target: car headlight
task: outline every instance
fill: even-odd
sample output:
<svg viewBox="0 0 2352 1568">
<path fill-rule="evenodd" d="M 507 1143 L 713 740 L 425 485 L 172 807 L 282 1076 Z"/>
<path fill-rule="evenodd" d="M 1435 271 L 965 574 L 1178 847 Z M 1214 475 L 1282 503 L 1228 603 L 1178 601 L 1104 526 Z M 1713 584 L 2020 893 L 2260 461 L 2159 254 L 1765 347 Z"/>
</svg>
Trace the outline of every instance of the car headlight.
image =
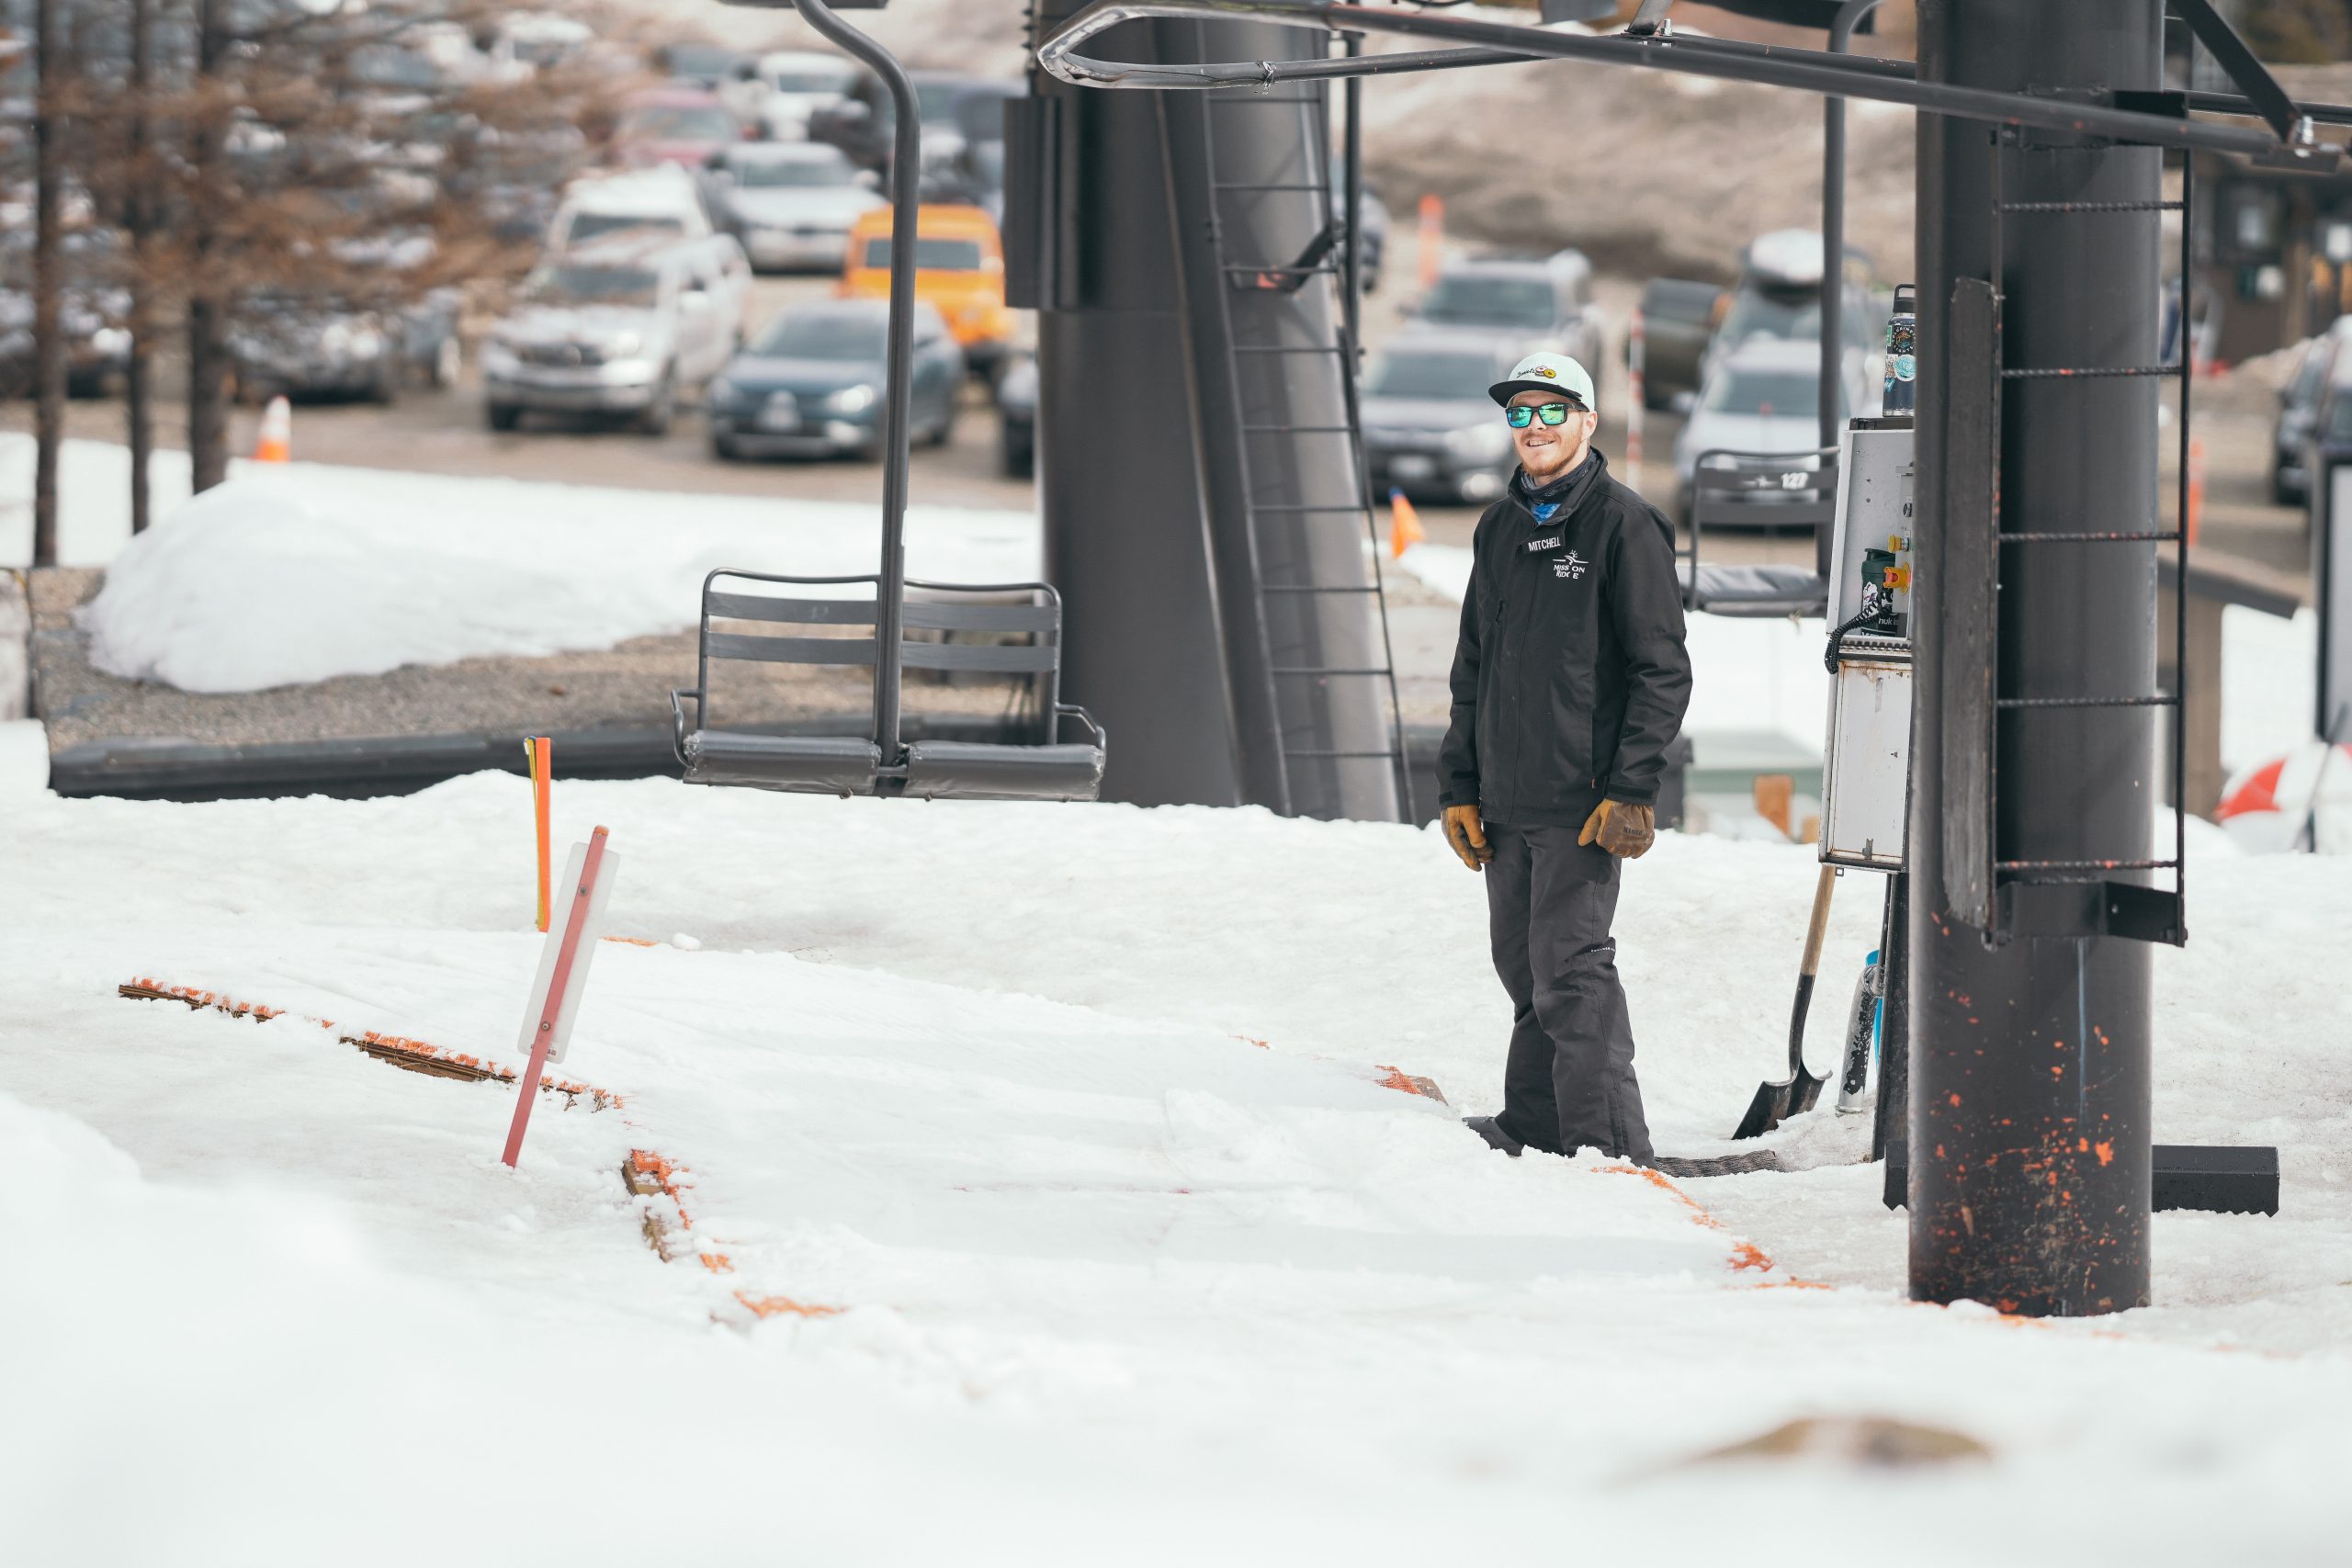
<svg viewBox="0 0 2352 1568">
<path fill-rule="evenodd" d="M 1491 458 L 1502 457 L 1512 448 L 1508 426 L 1498 422 L 1482 421 L 1450 432 L 1443 440 L 1447 449 L 1457 456 L 1472 458 Z"/>
<path fill-rule="evenodd" d="M 611 357 L 622 358 L 638 354 L 643 346 L 643 340 L 639 333 L 633 332 L 625 332 L 616 335 L 605 345 Z"/>
<path fill-rule="evenodd" d="M 861 413 L 873 405 L 876 400 L 874 389 L 865 384 L 845 389 L 831 394 L 825 401 L 829 412 L 843 414 Z"/>
<path fill-rule="evenodd" d="M 383 336 L 379 330 L 368 327 L 361 327 L 352 332 L 348 338 L 347 351 L 356 357 L 364 359 L 377 357 L 384 347 Z"/>
</svg>

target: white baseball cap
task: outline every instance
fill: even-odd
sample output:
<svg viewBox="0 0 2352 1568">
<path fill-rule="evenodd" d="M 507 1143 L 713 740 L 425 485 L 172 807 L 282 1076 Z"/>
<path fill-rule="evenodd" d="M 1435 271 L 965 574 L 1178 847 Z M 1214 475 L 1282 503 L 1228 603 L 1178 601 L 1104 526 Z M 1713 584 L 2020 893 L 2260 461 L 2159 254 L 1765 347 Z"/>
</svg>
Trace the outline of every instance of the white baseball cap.
<svg viewBox="0 0 2352 1568">
<path fill-rule="evenodd" d="M 1507 378 L 1489 387 L 1490 395 L 1498 404 L 1507 405 L 1514 395 L 1522 391 L 1560 391 L 1575 395 L 1589 411 L 1598 408 L 1593 378 L 1576 359 L 1557 353 L 1537 352 L 1520 360 Z"/>
</svg>

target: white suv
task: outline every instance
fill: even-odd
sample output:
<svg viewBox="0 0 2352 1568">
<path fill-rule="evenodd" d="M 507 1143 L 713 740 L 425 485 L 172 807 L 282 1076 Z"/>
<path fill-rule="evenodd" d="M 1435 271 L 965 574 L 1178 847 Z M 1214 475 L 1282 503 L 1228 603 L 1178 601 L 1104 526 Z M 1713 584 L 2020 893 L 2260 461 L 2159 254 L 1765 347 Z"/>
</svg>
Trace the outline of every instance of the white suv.
<svg viewBox="0 0 2352 1568">
<path fill-rule="evenodd" d="M 695 176 L 675 165 L 663 166 L 617 175 L 595 175 L 577 180 L 568 189 L 550 224 L 547 248 L 551 257 L 560 255 L 569 248 L 626 232 L 676 241 L 706 238 L 715 231 Z"/>
<path fill-rule="evenodd" d="M 728 235 L 685 242 L 627 233 L 573 247 L 544 264 L 526 284 L 522 302 L 495 330 L 481 354 L 487 423 L 497 431 L 514 430 L 526 412 L 631 414 L 647 434 L 662 434 L 671 427 L 682 388 L 699 387 L 720 368 L 742 340 L 751 272 L 740 246 Z"/>
</svg>

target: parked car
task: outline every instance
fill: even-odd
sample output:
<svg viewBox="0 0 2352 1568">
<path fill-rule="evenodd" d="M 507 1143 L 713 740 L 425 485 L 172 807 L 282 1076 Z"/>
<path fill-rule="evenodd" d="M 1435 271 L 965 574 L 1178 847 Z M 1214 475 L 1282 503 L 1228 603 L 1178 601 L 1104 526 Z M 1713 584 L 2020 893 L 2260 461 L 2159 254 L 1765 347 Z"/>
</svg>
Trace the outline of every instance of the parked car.
<svg viewBox="0 0 2352 1568">
<path fill-rule="evenodd" d="M 918 298 L 938 309 L 976 374 L 990 375 L 1007 349 L 1013 322 L 1005 299 L 1004 265 L 998 230 L 984 211 L 970 207 L 923 205 L 918 212 L 915 288 Z M 888 298 L 891 255 L 891 210 L 879 208 L 856 219 L 850 234 L 850 254 L 838 293 L 846 298 Z"/>
<path fill-rule="evenodd" d="M 1418 324 L 1485 332 L 1507 335 L 1521 354 L 1544 346 L 1574 356 L 1589 368 L 1599 364 L 1605 346 L 1602 317 L 1592 295 L 1592 266 L 1580 251 L 1564 250 L 1545 257 L 1531 259 L 1491 257 L 1460 261 L 1447 265 L 1427 295 L 1408 310 Z"/>
<path fill-rule="evenodd" d="M 1036 418 L 1039 397 L 1039 371 L 1034 354 L 1018 351 L 1008 357 L 995 382 L 995 400 L 1000 421 L 999 456 L 1001 471 L 1009 478 L 1033 478 L 1035 471 Z"/>
<path fill-rule="evenodd" d="M 764 270 L 818 270 L 839 273 L 847 260 L 850 231 L 859 216 L 885 206 L 870 173 L 856 169 L 838 148 L 811 142 L 763 142 L 740 145 L 720 154 L 711 167 L 716 200 L 722 225 L 741 242 L 755 267 Z"/>
<path fill-rule="evenodd" d="M 752 72 L 754 62 L 752 57 L 738 50 L 716 43 L 683 42 L 663 45 L 653 51 L 654 67 L 676 84 L 695 86 L 714 93 L 731 81 L 741 80 Z"/>
<path fill-rule="evenodd" d="M 1818 344 L 1821 337 L 1820 305 L 1823 242 L 1817 232 L 1792 229 L 1761 235 L 1744 253 L 1741 276 L 1703 357 L 1701 382 L 1711 377 L 1715 362 L 1759 336 Z M 1840 333 L 1842 347 L 1877 356 L 1883 350 L 1886 314 L 1876 306 L 1870 288 L 1868 257 L 1859 249 L 1848 247 Z"/>
<path fill-rule="evenodd" d="M 1699 459 L 1709 452 L 1721 451 L 1757 455 L 1798 455 L 1819 451 L 1819 350 L 1817 343 L 1760 336 L 1716 361 L 1675 445 L 1674 462 L 1681 491 L 1679 515 L 1688 519 L 1692 478 Z M 1840 389 L 1839 423 L 1854 412 L 1874 413 L 1879 395 L 1865 383 L 1866 355 L 1849 349 Z M 1781 497 L 1758 494 L 1759 512 L 1766 511 Z M 1769 525 L 1770 517 L 1759 514 L 1757 522 Z"/>
<path fill-rule="evenodd" d="M 571 246 L 622 233 L 673 240 L 700 239 L 716 231 L 695 178 L 681 168 L 664 167 L 628 174 L 585 177 L 569 186 L 547 233 L 549 253 L 558 254 Z"/>
<path fill-rule="evenodd" d="M 647 434 L 664 434 L 672 424 L 681 390 L 702 384 L 719 369 L 741 340 L 749 272 L 733 240 L 723 235 L 698 242 L 622 234 L 571 249 L 527 279 L 518 309 L 500 323 L 481 353 L 486 418 L 493 430 L 514 430 L 526 412 L 629 414 Z M 731 254 L 741 279 L 730 282 L 727 269 Z"/>
<path fill-rule="evenodd" d="M 1690 280 L 1655 278 L 1645 287 L 1640 307 L 1645 329 L 1645 407 L 1662 411 L 1697 394 L 1702 379 L 1702 367 L 1719 320 L 1731 302 L 1728 292 L 1715 284 Z"/>
<path fill-rule="evenodd" d="M 856 83 L 860 67 L 842 55 L 809 51 L 774 51 L 760 57 L 754 69 L 768 90 L 760 106 L 759 118 L 768 138 L 782 141 L 807 140 L 811 115 L 839 105 Z"/>
<path fill-rule="evenodd" d="M 435 290 L 422 299 L 400 305 L 330 296 L 277 292 L 253 298 L 241 306 L 227 340 L 240 402 L 260 403 L 274 396 L 356 396 L 388 405 L 413 380 L 439 388 L 455 382 L 459 366 L 458 299 L 453 290 Z"/>
<path fill-rule="evenodd" d="M 612 138 L 616 161 L 627 167 L 644 168 L 667 164 L 694 168 L 704 166 L 715 152 L 746 139 L 747 126 L 715 95 L 698 88 L 672 86 L 649 90 L 631 96 L 623 106 Z"/>
<path fill-rule="evenodd" d="M 710 385 L 707 406 L 710 447 L 720 457 L 879 456 L 883 438 L 882 406 L 887 381 L 887 299 L 824 300 L 787 310 L 731 359 Z M 912 378 L 910 384 L 911 440 L 944 446 L 951 439 L 964 369 L 962 355 L 936 310 L 919 302 L 914 314 Z"/>
<path fill-rule="evenodd" d="M 2340 316 L 2325 332 L 2307 343 L 2288 382 L 2280 388 L 2274 428 L 2271 487 L 2273 501 L 2281 505 L 2303 504 L 2309 498 L 2310 473 L 2306 466 L 2307 448 L 2316 431 L 2320 408 L 2343 345 L 2352 340 L 2352 316 Z"/>
<path fill-rule="evenodd" d="M 1001 100 L 1023 93 L 1021 84 L 938 71 L 910 72 L 921 122 L 922 175 L 944 179 L 967 143 L 966 116 L 1001 115 Z M 853 85 L 839 101 L 812 112 L 808 120 L 808 137 L 841 147 L 861 167 L 873 170 L 888 181 L 895 141 L 896 103 L 879 79 L 861 67 Z M 978 109 L 967 109 L 967 102 L 977 96 L 984 101 Z"/>
<path fill-rule="evenodd" d="M 1397 489 L 1413 500 L 1483 503 L 1500 496 L 1517 462 L 1510 433 L 1487 389 L 1507 377 L 1522 350 L 1492 334 L 1427 330 L 1398 336 L 1373 363 L 1362 386 L 1359 408 L 1364 451 L 1375 494 Z"/>
</svg>

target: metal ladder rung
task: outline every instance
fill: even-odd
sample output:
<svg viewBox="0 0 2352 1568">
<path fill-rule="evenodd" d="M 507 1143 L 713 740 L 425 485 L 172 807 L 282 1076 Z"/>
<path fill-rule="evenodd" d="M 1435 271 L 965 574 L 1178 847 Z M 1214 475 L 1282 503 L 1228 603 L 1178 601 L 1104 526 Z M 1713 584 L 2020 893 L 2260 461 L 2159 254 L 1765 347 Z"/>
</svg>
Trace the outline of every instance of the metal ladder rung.
<svg viewBox="0 0 2352 1568">
<path fill-rule="evenodd" d="M 1304 95 L 1250 94 L 1246 96 L 1229 93 L 1211 96 L 1208 102 L 1211 108 L 1236 107 L 1252 107 L 1262 104 L 1321 105 L 1324 100 L 1320 95 Z"/>
<path fill-rule="evenodd" d="M 1996 698 L 1995 705 L 2000 709 L 2032 709 L 2178 706 L 2179 699 L 2177 694 L 2160 694 L 2147 696 L 2111 696 Z"/>
<path fill-rule="evenodd" d="M 1246 434 L 1353 434 L 1353 427 L 1348 425 L 1291 426 L 1277 424 L 1254 424 L 1245 423 L 1239 427 Z"/>
<path fill-rule="evenodd" d="M 2034 543 L 2178 542 L 2182 536 L 2178 531 L 2131 531 L 2127 532 L 2024 532 L 1997 534 L 1996 538 L 1999 543 Z"/>
<path fill-rule="evenodd" d="M 2064 214 L 2180 211 L 2184 206 L 2182 202 L 2171 200 L 2153 201 L 2092 201 L 2088 202 L 2048 201 L 1997 203 L 1997 210 L 2007 213 L 2047 213 Z"/>
<path fill-rule="evenodd" d="M 1256 276 L 1275 275 L 1302 276 L 1335 276 L 1339 269 L 1328 264 L 1317 264 L 1304 266 L 1285 264 L 1224 264 L 1222 270 L 1228 275 Z"/>
<path fill-rule="evenodd" d="M 1378 759 L 1396 761 L 1400 754 L 1394 750 L 1354 750 L 1317 749 L 1298 750 L 1283 748 L 1283 756 L 1290 757 L 1329 759 Z"/>
<path fill-rule="evenodd" d="M 2160 860 L 2031 860 L 2000 861 L 1995 863 L 1996 870 L 2034 872 L 2059 871 L 2106 872 L 2177 869 L 2180 863 L 2177 859 Z M 2099 881 L 2104 877 L 2092 876 L 2075 880 Z"/>
<path fill-rule="evenodd" d="M 1382 592 L 1380 588 L 1374 586 L 1302 584 L 1267 584 L 1261 586 L 1260 592 L 1263 593 L 1283 593 L 1375 594 Z"/>
<path fill-rule="evenodd" d="M 1295 183 L 1214 182 L 1211 187 L 1214 191 L 1240 193 L 1322 192 L 1329 188 L 1327 185 L 1313 183 Z"/>
<path fill-rule="evenodd" d="M 1280 676 L 1333 676 L 1354 677 L 1385 677 L 1394 673 L 1389 667 L 1277 667 L 1271 669 L 1271 673 Z"/>
<path fill-rule="evenodd" d="M 1364 503 L 1335 504 L 1264 504 L 1249 502 L 1249 510 L 1255 513 L 1362 513 L 1371 509 Z"/>
<path fill-rule="evenodd" d="M 1348 350 L 1340 345 L 1278 346 L 1254 345 L 1237 345 L 1232 349 L 1235 354 L 1287 355 L 1319 355 L 1339 357 L 1346 356 Z"/>
<path fill-rule="evenodd" d="M 2183 374 L 2182 367 L 2176 365 L 2160 366 L 2093 367 L 2004 368 L 2000 373 L 2004 379 L 2079 379 L 2175 377 Z"/>
</svg>

